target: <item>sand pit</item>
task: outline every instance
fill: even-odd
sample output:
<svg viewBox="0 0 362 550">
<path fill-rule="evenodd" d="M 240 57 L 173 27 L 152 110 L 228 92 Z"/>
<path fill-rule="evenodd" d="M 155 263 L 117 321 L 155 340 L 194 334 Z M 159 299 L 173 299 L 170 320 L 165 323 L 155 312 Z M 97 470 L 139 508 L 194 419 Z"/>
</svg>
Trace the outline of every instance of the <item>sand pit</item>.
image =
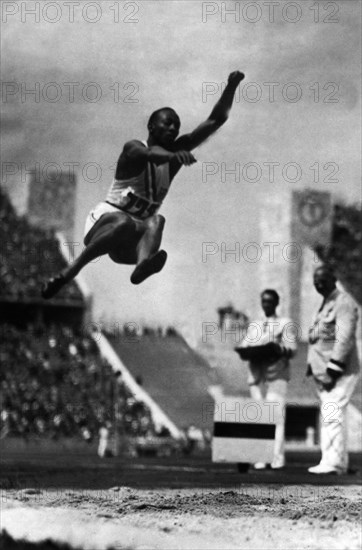
<svg viewBox="0 0 362 550">
<path fill-rule="evenodd" d="M 71 547 L 89 550 L 124 549 L 254 549 L 357 549 L 361 549 L 361 486 L 342 487 L 301 485 L 297 486 L 245 485 L 232 490 L 182 489 L 146 490 L 118 486 L 107 490 L 42 490 L 29 488 L 16 491 L 7 490 L 2 492 L 2 528 L 14 539 L 24 539 L 33 543 L 43 541 L 48 538 L 60 543 L 68 543 Z"/>
</svg>

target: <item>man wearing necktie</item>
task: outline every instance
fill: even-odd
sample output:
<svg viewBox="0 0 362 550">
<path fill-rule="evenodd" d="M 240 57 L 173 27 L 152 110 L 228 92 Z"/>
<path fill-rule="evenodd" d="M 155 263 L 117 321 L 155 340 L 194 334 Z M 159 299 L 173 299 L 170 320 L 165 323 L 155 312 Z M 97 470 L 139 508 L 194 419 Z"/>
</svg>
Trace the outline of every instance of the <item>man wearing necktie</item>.
<svg viewBox="0 0 362 550">
<path fill-rule="evenodd" d="M 319 464 L 308 469 L 310 473 L 322 475 L 347 473 L 348 468 L 348 460 L 346 424 L 346 410 L 359 376 L 359 363 L 356 340 L 356 332 L 358 317 L 358 311 L 356 303 L 350 295 L 336 287 L 336 278 L 334 272 L 327 266 L 319 266 L 314 273 L 314 285 L 317 291 L 324 298 L 321 306 L 315 316 L 309 332 L 308 375 L 313 375 L 321 401 L 321 448 L 322 456 Z"/>
<path fill-rule="evenodd" d="M 279 316 L 276 312 L 279 302 L 279 295 L 274 289 L 265 289 L 261 295 L 261 305 L 264 312 L 263 318 L 254 322 L 250 323 L 241 347 L 237 350 L 243 359 L 249 359 L 249 375 L 248 380 L 251 397 L 256 400 L 272 403 L 273 419 L 276 425 L 273 461 L 271 465 L 272 469 L 282 469 L 285 465 L 284 441 L 285 437 L 285 407 L 288 382 L 290 378 L 290 360 L 295 354 L 297 345 L 296 338 L 296 325 L 288 318 Z M 254 469 L 265 469 L 267 465 L 261 461 L 254 464 Z"/>
</svg>

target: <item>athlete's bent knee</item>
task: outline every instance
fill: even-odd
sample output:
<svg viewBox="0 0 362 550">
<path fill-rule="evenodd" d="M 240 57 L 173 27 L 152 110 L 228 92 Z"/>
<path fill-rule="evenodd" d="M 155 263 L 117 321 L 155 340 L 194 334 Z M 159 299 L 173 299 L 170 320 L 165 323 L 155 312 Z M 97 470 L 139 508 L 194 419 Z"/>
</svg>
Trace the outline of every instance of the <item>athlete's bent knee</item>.
<svg viewBox="0 0 362 550">
<path fill-rule="evenodd" d="M 161 215 L 157 215 L 158 222 L 161 226 L 163 228 L 165 224 L 165 217 Z"/>
<path fill-rule="evenodd" d="M 162 231 L 164 227 L 165 223 L 166 220 L 165 220 L 164 216 L 160 215 L 156 215 L 154 216 L 148 220 L 148 227 L 156 231 Z"/>
</svg>

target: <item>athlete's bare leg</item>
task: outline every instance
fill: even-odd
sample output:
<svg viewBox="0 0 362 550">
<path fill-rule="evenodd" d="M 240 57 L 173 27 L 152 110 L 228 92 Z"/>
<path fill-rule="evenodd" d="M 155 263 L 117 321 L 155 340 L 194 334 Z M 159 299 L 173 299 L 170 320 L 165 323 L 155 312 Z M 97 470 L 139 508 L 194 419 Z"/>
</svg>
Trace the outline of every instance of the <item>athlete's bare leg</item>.
<svg viewBox="0 0 362 550">
<path fill-rule="evenodd" d="M 100 218 L 87 235 L 85 241 L 86 246 L 82 253 L 78 256 L 72 264 L 66 268 L 58 275 L 48 281 L 42 290 L 42 296 L 47 299 L 53 297 L 61 288 L 75 277 L 79 273 L 82 268 L 95 259 L 110 252 L 115 246 L 127 249 L 133 241 L 133 246 L 135 246 L 135 241 L 131 238 L 135 231 L 135 222 L 128 216 L 121 212 L 105 214 Z"/>
<path fill-rule="evenodd" d="M 117 247 L 127 249 L 131 243 L 135 230 L 135 223 L 126 215 L 122 213 L 118 213 L 101 216 L 105 218 L 112 215 L 115 219 L 99 219 L 100 225 L 88 241 L 86 247 L 80 255 L 63 273 L 67 283 L 76 276 L 85 265 L 97 258 L 110 252 L 117 242 Z"/>
<path fill-rule="evenodd" d="M 57 276 L 48 281 L 42 291 L 42 296 L 47 299 L 53 297 L 63 286 L 69 282 L 89 263 L 98 257 L 108 254 L 114 262 L 124 264 L 137 264 L 137 268 L 132 275 L 131 280 L 134 284 L 138 284 L 151 275 L 162 270 L 168 256 L 165 251 L 158 251 L 161 242 L 163 228 L 165 221 L 164 216 L 157 215 L 143 222 L 136 222 L 124 212 L 105 214 L 99 219 L 87 235 L 85 239 L 86 247 L 71 265 L 66 268 Z"/>
<path fill-rule="evenodd" d="M 163 230 L 165 222 L 165 218 L 160 215 L 156 215 L 145 221 L 146 229 L 137 246 L 137 265 L 131 276 L 131 282 L 134 284 L 139 284 L 151 275 L 160 271 L 164 266 L 167 259 L 167 254 L 164 250 L 158 251 L 161 244 Z"/>
</svg>

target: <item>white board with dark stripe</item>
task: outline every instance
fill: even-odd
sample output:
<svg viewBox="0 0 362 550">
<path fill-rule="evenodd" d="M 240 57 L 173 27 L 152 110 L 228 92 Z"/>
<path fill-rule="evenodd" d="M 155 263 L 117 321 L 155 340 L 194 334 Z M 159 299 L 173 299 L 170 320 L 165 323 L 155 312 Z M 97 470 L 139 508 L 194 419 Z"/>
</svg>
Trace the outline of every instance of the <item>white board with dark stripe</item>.
<svg viewBox="0 0 362 550">
<path fill-rule="evenodd" d="M 231 463 L 244 462 L 251 463 L 262 462 L 271 463 L 273 458 L 275 430 L 275 424 L 271 407 L 265 402 L 259 402 L 249 399 L 233 397 L 222 395 L 215 400 L 214 429 L 212 445 L 212 456 L 213 462 L 227 462 Z"/>
</svg>

